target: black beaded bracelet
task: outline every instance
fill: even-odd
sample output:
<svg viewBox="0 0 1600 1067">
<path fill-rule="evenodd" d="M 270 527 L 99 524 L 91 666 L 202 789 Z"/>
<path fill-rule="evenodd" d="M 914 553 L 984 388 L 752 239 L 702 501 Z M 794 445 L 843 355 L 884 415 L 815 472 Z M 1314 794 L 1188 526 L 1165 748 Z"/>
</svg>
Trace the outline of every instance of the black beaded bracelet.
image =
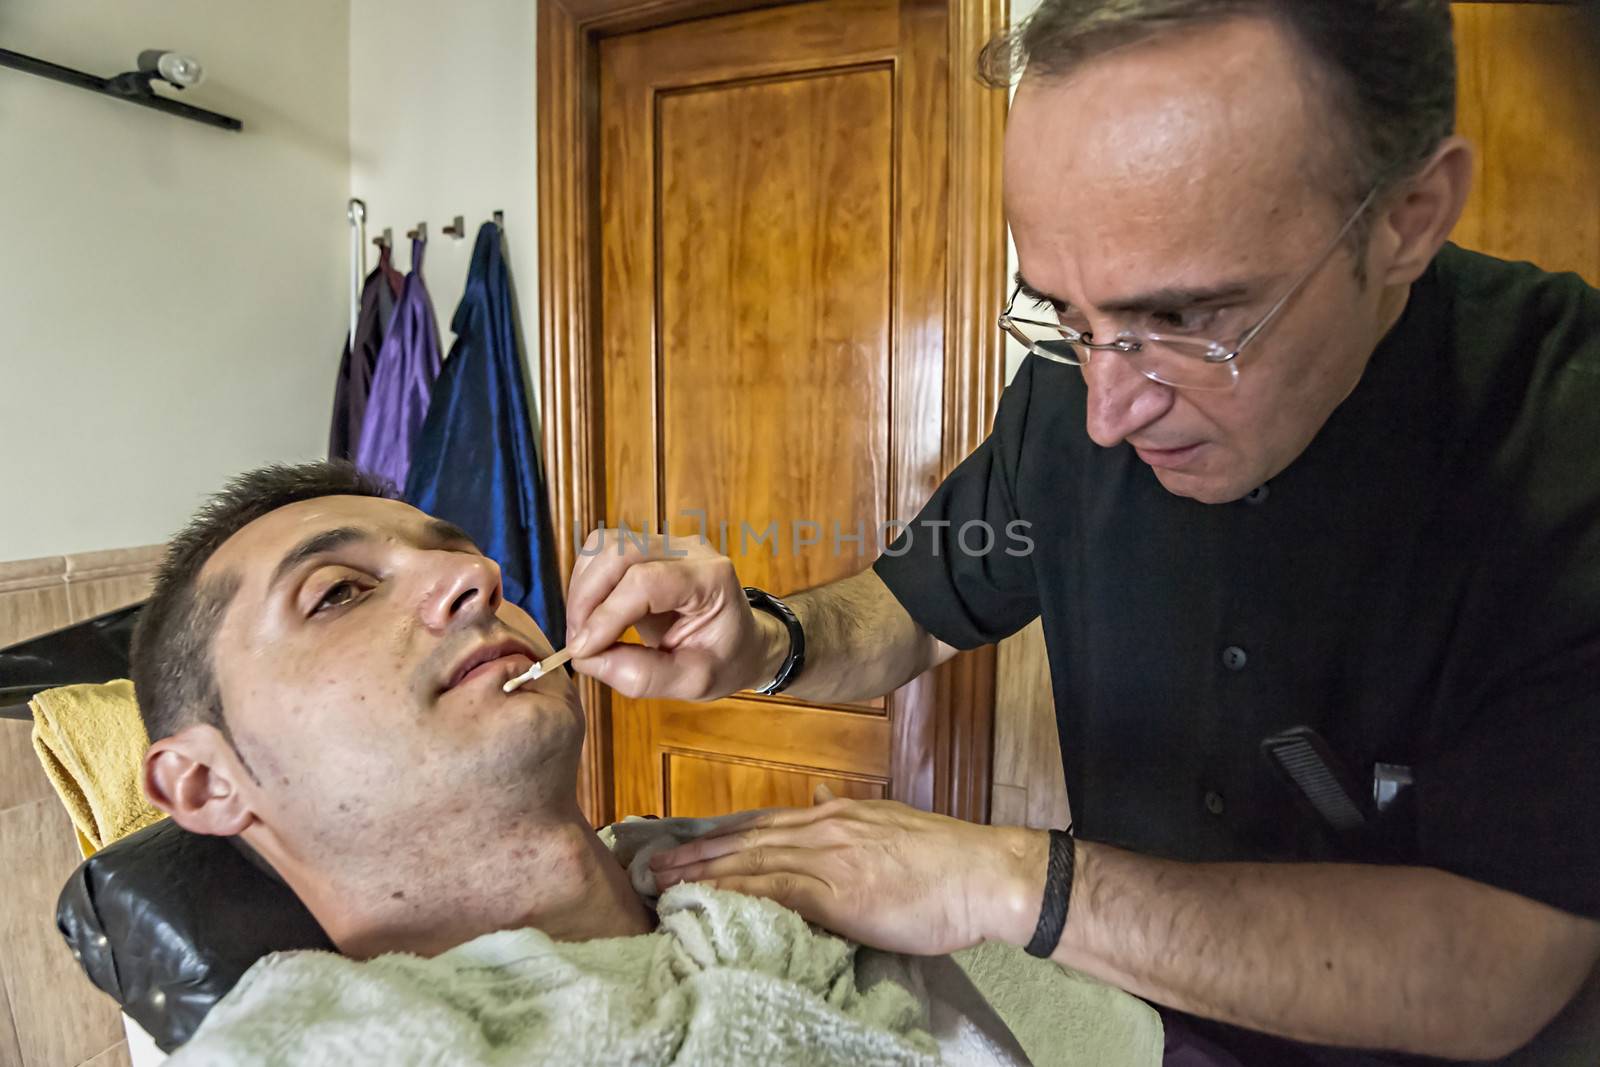
<svg viewBox="0 0 1600 1067">
<path fill-rule="evenodd" d="M 1047 877 L 1039 918 L 1032 938 L 1025 950 L 1028 954 L 1040 958 L 1049 958 L 1059 944 L 1066 922 L 1074 874 L 1075 858 L 1074 841 L 1070 826 L 1065 830 L 1051 829 Z"/>
</svg>

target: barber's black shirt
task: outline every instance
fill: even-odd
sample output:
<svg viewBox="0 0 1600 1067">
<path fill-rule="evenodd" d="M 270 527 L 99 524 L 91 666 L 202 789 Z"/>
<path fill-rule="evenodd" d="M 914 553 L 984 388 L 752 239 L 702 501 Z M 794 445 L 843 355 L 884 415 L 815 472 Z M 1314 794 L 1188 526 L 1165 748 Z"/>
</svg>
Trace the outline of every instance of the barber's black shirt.
<svg viewBox="0 0 1600 1067">
<path fill-rule="evenodd" d="M 1102 450 L 1085 433 L 1085 386 L 1078 370 L 1029 357 L 1002 398 L 993 433 L 936 492 L 916 522 L 875 564 L 876 571 L 921 626 L 958 649 L 994 642 L 1043 616 L 1069 800 L 1080 837 L 1179 860 L 1367 860 L 1439 867 L 1584 916 L 1600 917 L 1600 292 L 1579 281 L 1449 247 L 1415 286 L 1405 314 L 1375 352 L 1361 381 L 1300 457 L 1269 483 L 1235 504 L 1205 505 L 1169 494 L 1127 445 Z M 1321 735 L 1369 820 L 1365 832 L 1338 833 L 1262 755 L 1262 739 L 1302 725 Z M 1371 802 L 1375 764 L 1408 767 L 1414 782 L 1380 813 Z M 985 554 L 982 529 L 961 527 L 983 519 L 996 536 Z"/>
</svg>

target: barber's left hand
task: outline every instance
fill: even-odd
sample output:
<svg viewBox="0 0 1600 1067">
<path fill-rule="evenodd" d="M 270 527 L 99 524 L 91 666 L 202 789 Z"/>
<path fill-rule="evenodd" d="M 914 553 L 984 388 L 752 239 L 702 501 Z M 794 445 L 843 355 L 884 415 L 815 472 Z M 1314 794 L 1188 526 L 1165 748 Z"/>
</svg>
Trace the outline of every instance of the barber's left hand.
<svg viewBox="0 0 1600 1067">
<path fill-rule="evenodd" d="M 654 857 L 651 863 L 661 889 L 683 881 L 704 882 L 723 889 L 770 898 L 833 932 L 872 947 L 913 954 L 943 954 L 991 939 L 1025 943 L 1033 932 L 1043 894 L 1048 852 L 1047 835 L 1014 827 L 987 827 L 924 812 L 896 802 L 830 799 L 816 807 L 764 813 Z"/>
</svg>

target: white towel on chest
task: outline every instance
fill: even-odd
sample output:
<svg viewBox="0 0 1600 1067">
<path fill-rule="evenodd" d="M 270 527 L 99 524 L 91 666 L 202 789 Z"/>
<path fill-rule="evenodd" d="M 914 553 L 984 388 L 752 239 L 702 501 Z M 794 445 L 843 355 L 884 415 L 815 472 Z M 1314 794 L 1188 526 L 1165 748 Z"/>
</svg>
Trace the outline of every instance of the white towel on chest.
<svg viewBox="0 0 1600 1067">
<path fill-rule="evenodd" d="M 556 942 L 534 928 L 491 933 L 430 959 L 395 953 L 361 963 L 322 951 L 275 954 L 254 965 L 170 1064 L 244 1065 L 471 1064 L 795 1065 L 961 1065 L 1005 1067 L 1029 1062 L 1143 1066 L 1160 1063 L 1160 1026 L 1150 1008 L 1120 992 L 1079 979 L 1064 986 L 1071 1000 L 1043 986 L 1011 1001 L 1021 1011 L 1112 1013 L 1114 1026 L 1080 1026 L 1069 1058 L 1022 1046 L 963 970 L 951 957 L 921 959 L 867 950 L 808 925 L 799 915 L 770 901 L 682 883 L 658 899 L 659 928 L 649 935 L 582 942 Z M 647 858 L 655 851 L 706 832 L 716 820 L 638 820 L 601 831 L 638 888 L 654 889 Z"/>
</svg>

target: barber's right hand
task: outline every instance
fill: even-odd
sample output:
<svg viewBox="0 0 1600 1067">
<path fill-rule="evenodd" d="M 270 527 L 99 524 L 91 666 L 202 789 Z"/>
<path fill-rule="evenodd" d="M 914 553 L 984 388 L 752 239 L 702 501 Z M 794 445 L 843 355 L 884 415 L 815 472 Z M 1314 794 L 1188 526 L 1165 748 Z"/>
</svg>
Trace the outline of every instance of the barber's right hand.
<svg viewBox="0 0 1600 1067">
<path fill-rule="evenodd" d="M 567 638 L 572 667 L 628 696 L 700 701 L 716 699 L 769 681 L 787 653 L 788 634 L 777 620 L 751 610 L 731 561 L 701 540 L 651 534 L 643 544 L 617 530 L 603 529 L 591 533 L 574 567 L 567 598 Z M 629 626 L 635 628 L 645 645 L 617 643 Z"/>
</svg>

